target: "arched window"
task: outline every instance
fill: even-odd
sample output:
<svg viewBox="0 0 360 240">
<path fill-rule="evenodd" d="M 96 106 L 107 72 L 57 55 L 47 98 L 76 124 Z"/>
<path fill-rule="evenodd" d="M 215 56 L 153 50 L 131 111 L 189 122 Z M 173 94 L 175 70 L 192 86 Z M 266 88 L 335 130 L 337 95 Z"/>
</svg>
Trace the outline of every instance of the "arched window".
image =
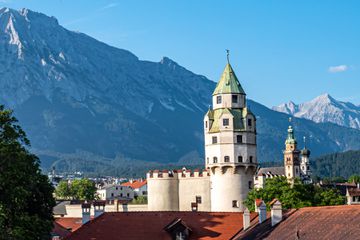
<svg viewBox="0 0 360 240">
<path fill-rule="evenodd" d="M 213 163 L 217 163 L 217 157 L 213 157 Z"/>
<path fill-rule="evenodd" d="M 243 157 L 242 156 L 238 156 L 238 162 L 241 163 L 243 162 Z"/>
<path fill-rule="evenodd" d="M 225 156 L 224 158 L 224 162 L 230 162 L 230 157 L 229 156 Z"/>
</svg>

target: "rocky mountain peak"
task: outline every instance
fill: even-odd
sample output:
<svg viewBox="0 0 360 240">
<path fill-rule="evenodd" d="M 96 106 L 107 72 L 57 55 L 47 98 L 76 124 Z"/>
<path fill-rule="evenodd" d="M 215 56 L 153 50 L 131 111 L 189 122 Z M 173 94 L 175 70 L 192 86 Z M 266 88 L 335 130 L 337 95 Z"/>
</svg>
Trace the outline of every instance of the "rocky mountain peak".
<svg viewBox="0 0 360 240">
<path fill-rule="evenodd" d="M 273 110 L 293 115 L 293 116 L 308 119 L 317 122 L 329 122 L 334 123 L 339 125 L 353 128 L 360 129 L 360 108 L 352 103 L 339 101 L 334 98 L 329 94 L 325 93 L 307 102 L 302 103 L 297 105 L 290 102 L 287 104 L 282 104 L 276 107 L 273 107 Z"/>
</svg>

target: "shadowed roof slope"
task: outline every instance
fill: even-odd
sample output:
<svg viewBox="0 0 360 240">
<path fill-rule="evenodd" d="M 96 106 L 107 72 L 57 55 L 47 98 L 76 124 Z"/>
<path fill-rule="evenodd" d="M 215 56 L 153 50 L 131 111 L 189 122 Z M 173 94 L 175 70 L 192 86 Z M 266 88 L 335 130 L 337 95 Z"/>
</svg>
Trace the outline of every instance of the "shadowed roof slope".
<svg viewBox="0 0 360 240">
<path fill-rule="evenodd" d="M 234 93 L 241 94 L 245 94 L 245 93 L 232 68 L 230 64 L 228 63 L 225 68 L 219 81 L 218 82 L 216 87 L 213 93 L 213 95 L 219 94 Z"/>
<path fill-rule="evenodd" d="M 107 240 L 128 239 L 126 240 L 155 239 L 159 240 L 172 239 L 164 229 L 168 224 L 177 219 L 181 219 L 192 231 L 189 239 L 199 239 L 204 240 L 209 239 L 229 239 L 241 230 L 243 226 L 243 213 L 221 213 L 199 212 L 118 212 L 112 213 L 108 212 L 82 226 L 81 228 L 74 232 L 67 238 L 72 240 L 77 239 Z M 255 218 L 257 214 L 252 212 L 251 219 Z"/>
<path fill-rule="evenodd" d="M 290 211 L 289 216 L 284 215 L 284 220 L 274 227 L 271 227 L 271 218 L 262 224 L 259 224 L 255 227 L 247 232 L 241 234 L 237 239 L 264 239 L 271 240 L 294 239 L 306 240 L 319 239 L 335 239 L 348 240 L 359 239 L 360 233 L 360 206 L 351 205 L 351 206 L 342 205 L 340 206 L 308 207 Z"/>
</svg>

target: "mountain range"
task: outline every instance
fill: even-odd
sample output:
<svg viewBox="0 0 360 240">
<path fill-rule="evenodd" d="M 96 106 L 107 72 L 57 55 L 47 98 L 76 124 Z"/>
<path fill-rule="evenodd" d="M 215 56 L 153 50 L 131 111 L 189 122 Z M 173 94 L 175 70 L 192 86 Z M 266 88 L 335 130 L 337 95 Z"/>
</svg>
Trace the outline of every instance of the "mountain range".
<svg viewBox="0 0 360 240">
<path fill-rule="evenodd" d="M 109 174 L 131 173 L 161 164 L 174 164 L 185 165 L 202 164 L 204 155 L 203 136 L 203 117 L 211 102 L 211 95 L 216 83 L 186 69 L 167 57 L 162 58 L 159 62 L 153 62 L 141 60 L 129 51 L 107 45 L 82 33 L 70 31 L 62 27 L 55 18 L 26 9 L 16 10 L 3 7 L 0 11 L 0 103 L 14 110 L 15 115 L 26 132 L 32 144 L 31 150 L 40 157 L 43 169 L 48 169 L 52 166 L 64 171 L 80 170 L 88 173 Z M 300 118 L 294 118 L 293 123 L 297 137 L 308 136 L 307 144 L 315 156 L 326 153 L 360 148 L 360 131 L 330 123 L 320 123 Z M 250 99 L 248 105 L 257 117 L 258 151 L 260 161 L 281 161 L 289 115 L 272 110 Z M 241 69 L 235 69 L 237 75 L 241 77 Z"/>
<path fill-rule="evenodd" d="M 296 117 L 308 119 L 314 121 L 318 123 L 323 122 L 328 122 L 337 124 L 341 126 L 349 127 L 357 129 L 360 129 L 360 106 L 355 105 L 349 102 L 345 102 L 339 101 L 335 99 L 328 94 L 324 94 L 317 97 L 310 101 L 299 104 L 296 104 L 291 101 L 272 108 L 274 110 L 292 115 Z"/>
</svg>

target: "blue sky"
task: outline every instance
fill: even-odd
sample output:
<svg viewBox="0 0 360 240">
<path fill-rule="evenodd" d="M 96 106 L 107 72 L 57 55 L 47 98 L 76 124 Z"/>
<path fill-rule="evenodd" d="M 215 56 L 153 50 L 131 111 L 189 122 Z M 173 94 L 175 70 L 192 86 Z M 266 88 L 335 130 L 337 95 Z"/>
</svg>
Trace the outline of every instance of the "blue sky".
<svg viewBox="0 0 360 240">
<path fill-rule="evenodd" d="M 333 1 L 329 0 L 275 1 L 239 1 L 183 0 L 179 1 L 163 0 L 139 0 L 117 1 L 93 0 L 0 0 L 1 5 L 18 9 L 24 7 L 56 17 L 62 25 L 71 30 L 80 31 L 111 45 L 129 50 L 144 60 L 159 61 L 163 56 L 167 56 L 193 72 L 204 75 L 212 80 L 217 81 L 224 67 L 226 60 L 225 49 L 230 49 L 231 62 L 243 86 L 249 97 L 268 106 L 272 106 L 291 100 L 297 103 L 305 101 L 326 92 L 338 99 L 360 104 L 360 1 Z"/>
</svg>

